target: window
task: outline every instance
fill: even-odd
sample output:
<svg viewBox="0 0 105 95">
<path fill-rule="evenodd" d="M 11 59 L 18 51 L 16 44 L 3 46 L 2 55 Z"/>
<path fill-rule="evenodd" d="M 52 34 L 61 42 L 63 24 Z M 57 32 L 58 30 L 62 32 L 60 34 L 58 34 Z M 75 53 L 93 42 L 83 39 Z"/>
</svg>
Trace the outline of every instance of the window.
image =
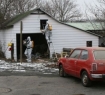
<svg viewBox="0 0 105 95">
<path fill-rule="evenodd" d="M 87 47 L 92 47 L 92 41 L 87 41 L 86 44 Z"/>
<path fill-rule="evenodd" d="M 96 60 L 105 60 L 105 50 L 95 50 L 94 52 L 94 56 Z"/>
<path fill-rule="evenodd" d="M 40 29 L 44 29 L 46 24 L 46 21 L 49 21 L 47 20 L 40 20 Z"/>
<path fill-rule="evenodd" d="M 70 57 L 71 58 L 78 58 L 80 54 L 81 50 L 74 50 Z"/>
<path fill-rule="evenodd" d="M 86 60 L 87 58 L 88 60 L 88 51 L 87 50 L 83 50 L 81 54 L 80 59 Z"/>
</svg>

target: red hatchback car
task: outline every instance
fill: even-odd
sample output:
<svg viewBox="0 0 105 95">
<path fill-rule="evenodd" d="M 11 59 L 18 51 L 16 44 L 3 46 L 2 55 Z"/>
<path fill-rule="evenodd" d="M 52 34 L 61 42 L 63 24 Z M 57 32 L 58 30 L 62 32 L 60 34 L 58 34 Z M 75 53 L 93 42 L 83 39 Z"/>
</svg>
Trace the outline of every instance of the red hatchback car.
<svg viewBox="0 0 105 95">
<path fill-rule="evenodd" d="M 67 74 L 70 75 L 74 76 L 81 79 L 83 86 L 91 86 L 92 81 L 96 81 L 96 80 L 100 81 L 105 79 L 105 48 L 99 47 L 84 47 L 82 48 L 76 48 L 72 51 L 70 55 L 59 59 L 58 61 L 59 71 L 59 75 L 62 77 L 66 76 Z"/>
</svg>

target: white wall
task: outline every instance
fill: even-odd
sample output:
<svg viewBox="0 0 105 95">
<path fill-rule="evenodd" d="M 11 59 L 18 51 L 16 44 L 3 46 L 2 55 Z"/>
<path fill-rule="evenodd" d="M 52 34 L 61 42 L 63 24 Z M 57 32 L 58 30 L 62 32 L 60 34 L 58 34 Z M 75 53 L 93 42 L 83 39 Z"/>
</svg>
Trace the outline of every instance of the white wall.
<svg viewBox="0 0 105 95">
<path fill-rule="evenodd" d="M 86 46 L 86 41 L 92 41 L 93 46 L 98 46 L 98 40 L 99 42 L 98 37 L 92 35 L 83 31 L 70 27 L 69 27 L 65 25 L 57 24 L 58 25 L 53 25 L 53 27 L 55 31 L 53 31 L 53 36 L 54 34 L 53 39 L 53 40 L 56 52 L 61 53 L 63 48 L 73 48 L 77 47 Z"/>
<path fill-rule="evenodd" d="M 41 19 L 45 18 L 43 19 L 49 19 L 49 21 L 52 25 L 53 26 L 52 35 L 52 39 L 54 48 L 57 53 L 61 53 L 63 48 L 73 48 L 77 47 L 86 46 L 86 41 L 92 41 L 93 46 L 98 46 L 99 42 L 99 41 L 98 37 L 93 35 L 77 29 L 71 27 L 57 22 L 51 18 L 45 15 L 38 17 Z M 51 53 L 55 52 L 54 51 L 52 45 L 51 48 Z"/>
<path fill-rule="evenodd" d="M 0 47 L 4 54 L 6 55 L 6 50 L 7 50 L 6 46 L 5 35 L 5 30 L 0 30 Z"/>
<path fill-rule="evenodd" d="M 63 48 L 73 48 L 77 47 L 86 46 L 86 41 L 92 41 L 93 45 L 94 46 L 98 46 L 99 42 L 97 41 L 99 41 L 97 36 L 92 35 L 77 29 L 67 26 L 57 22 L 48 16 L 46 15 L 29 15 L 29 16 L 25 18 L 22 20 L 23 24 L 23 31 L 21 32 L 26 33 L 41 33 L 40 28 L 40 19 L 48 19 L 50 23 L 51 23 L 53 28 L 52 33 L 52 39 L 55 50 L 57 53 L 61 53 Z M 16 51 L 17 47 L 16 49 L 16 33 L 20 33 L 20 21 L 16 23 L 13 28 L 6 30 L 5 31 L 5 40 L 3 41 L 7 42 L 5 44 L 5 49 L 9 41 L 10 43 L 11 39 L 14 44 L 14 52 L 15 56 L 14 54 L 15 59 L 17 58 Z M 6 51 L 6 56 L 8 59 L 10 55 L 9 51 Z M 55 52 L 53 51 L 53 47 L 51 45 L 50 50 L 51 48 L 51 53 Z"/>
<path fill-rule="evenodd" d="M 3 43 L 4 47 L 3 50 L 7 59 L 10 59 L 11 57 L 11 51 L 7 50 L 9 49 L 8 44 L 8 43 L 12 42 L 10 43 L 16 43 L 14 41 L 13 28 L 9 28 L 11 29 L 7 29 L 3 31 L 3 36 L 4 34 L 3 39 Z"/>
</svg>

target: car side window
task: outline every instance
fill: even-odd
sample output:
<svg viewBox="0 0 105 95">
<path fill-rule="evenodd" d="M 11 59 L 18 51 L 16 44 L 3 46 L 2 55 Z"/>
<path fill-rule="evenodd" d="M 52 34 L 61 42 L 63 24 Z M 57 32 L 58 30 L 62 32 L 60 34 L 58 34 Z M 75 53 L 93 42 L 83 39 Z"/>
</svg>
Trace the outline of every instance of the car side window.
<svg viewBox="0 0 105 95">
<path fill-rule="evenodd" d="M 70 57 L 71 58 L 78 58 L 81 52 L 81 50 L 74 50 Z"/>
<path fill-rule="evenodd" d="M 87 58 L 88 60 L 88 51 L 87 50 L 83 50 L 81 54 L 80 59 L 86 60 Z"/>
</svg>

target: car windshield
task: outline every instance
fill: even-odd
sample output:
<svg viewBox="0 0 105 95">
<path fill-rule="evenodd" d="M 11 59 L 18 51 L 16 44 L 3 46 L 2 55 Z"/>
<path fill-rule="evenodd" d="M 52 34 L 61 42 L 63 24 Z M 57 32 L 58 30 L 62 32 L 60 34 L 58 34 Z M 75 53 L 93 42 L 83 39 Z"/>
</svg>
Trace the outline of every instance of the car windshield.
<svg viewBox="0 0 105 95">
<path fill-rule="evenodd" d="M 95 50 L 94 53 L 95 60 L 105 60 L 105 50 Z"/>
</svg>

